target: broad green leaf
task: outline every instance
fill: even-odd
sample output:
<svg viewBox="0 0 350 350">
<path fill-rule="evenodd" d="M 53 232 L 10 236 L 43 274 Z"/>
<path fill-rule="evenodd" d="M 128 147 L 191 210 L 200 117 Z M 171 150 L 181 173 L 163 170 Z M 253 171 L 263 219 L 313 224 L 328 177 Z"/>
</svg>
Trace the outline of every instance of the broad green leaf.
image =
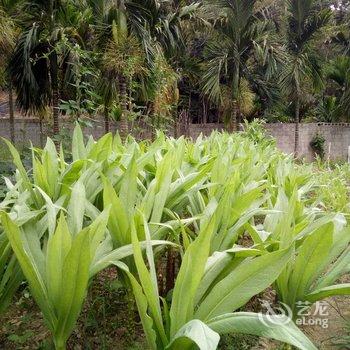
<svg viewBox="0 0 350 350">
<path fill-rule="evenodd" d="M 149 272 L 145 263 L 143 259 L 142 254 L 141 246 L 138 240 L 134 223 L 132 223 L 131 231 L 131 235 L 134 252 L 134 257 L 135 263 L 140 281 L 142 287 L 148 303 L 151 315 L 153 319 L 158 332 L 161 338 L 163 345 L 166 345 L 168 341 L 165 331 L 163 323 L 159 297 L 157 281 L 154 281 L 152 272 L 153 271 Z M 149 250 L 149 245 L 150 244 L 146 243 L 146 250 Z"/>
<path fill-rule="evenodd" d="M 237 309 L 245 304 L 251 297 L 265 289 L 275 281 L 290 258 L 293 249 L 288 249 L 270 253 L 251 259 L 249 258 L 245 260 L 226 277 L 217 283 L 199 306 L 195 313 L 194 317 L 206 321 L 212 318 Z"/>
<path fill-rule="evenodd" d="M 62 275 L 63 264 L 67 255 L 71 248 L 72 240 L 66 221 L 63 214 L 61 213 L 55 233 L 49 237 L 47 245 L 46 260 L 46 277 L 48 294 L 53 305 L 58 305 L 59 298 L 62 292 L 63 281 L 66 277 Z"/>
<path fill-rule="evenodd" d="M 90 276 L 94 276 L 94 275 L 110 265 L 114 264 L 118 261 L 122 260 L 127 257 L 133 255 L 133 244 L 129 244 L 115 249 L 109 253 L 103 256 L 96 260 L 96 258 L 91 265 L 90 272 Z M 171 242 L 162 240 L 153 240 L 149 243 L 153 246 L 158 246 L 167 245 L 177 247 L 177 245 Z M 145 249 L 148 242 L 140 242 L 141 249 Z"/>
<path fill-rule="evenodd" d="M 158 165 L 156 174 L 155 179 L 155 195 L 154 199 L 151 220 L 153 222 L 160 222 L 162 217 L 163 212 L 167 197 L 169 193 L 172 177 L 175 170 L 173 166 L 174 155 L 173 151 L 169 151 Z"/>
<path fill-rule="evenodd" d="M 115 261 L 115 265 L 122 269 L 127 275 L 130 281 L 133 291 L 138 309 L 140 317 L 143 327 L 149 346 L 151 350 L 157 350 L 156 340 L 156 336 L 155 332 L 153 328 L 153 322 L 152 318 L 148 314 L 148 304 L 147 299 L 143 292 L 142 288 L 133 275 L 129 271 L 126 265 L 118 261 Z"/>
<path fill-rule="evenodd" d="M 51 236 L 55 230 L 56 226 L 56 216 L 58 209 L 53 203 L 51 199 L 40 187 L 36 187 L 37 189 L 44 199 L 46 203 L 46 206 L 45 204 L 47 215 L 46 213 L 47 226 L 49 234 L 49 236 Z"/>
<path fill-rule="evenodd" d="M 219 342 L 220 338 L 219 334 L 214 331 L 201 321 L 195 319 L 190 321 L 180 328 L 178 332 L 175 334 L 170 343 L 165 349 L 184 350 L 189 349 L 187 350 L 193 349 L 193 345 L 197 346 L 199 350 L 216 350 Z"/>
<path fill-rule="evenodd" d="M 13 161 L 21 176 L 23 180 L 23 182 L 26 188 L 30 190 L 31 188 L 30 182 L 29 178 L 20 158 L 20 156 L 17 150 L 11 143 L 11 142 L 4 138 L 1 138 L 6 144 L 13 158 Z"/>
<path fill-rule="evenodd" d="M 321 300 L 332 296 L 341 295 L 350 295 L 350 283 L 345 283 L 343 284 L 334 285 L 326 287 L 325 287 L 321 289 L 318 289 L 309 294 L 305 295 L 305 300 L 309 301 L 313 303 L 319 300 Z"/>
<path fill-rule="evenodd" d="M 284 315 L 265 315 L 248 312 L 239 312 L 237 313 L 230 313 L 219 316 L 207 323 L 209 327 L 219 334 L 239 333 L 255 335 L 261 337 L 272 338 L 291 345 L 303 350 L 318 350 L 312 343 L 297 327 L 293 322 Z"/>
<path fill-rule="evenodd" d="M 85 188 L 83 184 L 79 181 L 75 183 L 72 189 L 71 196 L 67 209 L 68 215 L 67 223 L 71 233 L 73 236 L 82 230 L 84 218 L 86 197 Z"/>
<path fill-rule="evenodd" d="M 42 159 L 43 166 L 46 173 L 47 184 L 48 186 L 49 192 L 48 192 L 51 197 L 54 198 L 56 194 L 56 189 L 59 185 L 58 181 L 59 171 L 58 157 L 55 144 L 49 137 L 47 140 Z"/>
<path fill-rule="evenodd" d="M 64 261 L 61 273 L 63 277 L 60 297 L 56 305 L 56 309 L 58 314 L 58 319 L 54 334 L 55 338 L 59 341 L 66 341 L 74 328 L 75 324 L 80 312 L 87 290 L 89 278 L 90 253 L 89 244 L 89 236 L 86 229 L 76 235 L 76 236 L 72 242 L 71 248 Z"/>
<path fill-rule="evenodd" d="M 103 136 L 92 146 L 90 151 L 87 157 L 92 160 L 96 162 L 98 162 L 103 161 L 107 159 L 112 150 L 112 146 L 113 138 L 111 133 L 108 133 Z"/>
<path fill-rule="evenodd" d="M 344 251 L 339 257 L 333 264 L 329 270 L 325 274 L 321 276 L 316 285 L 317 289 L 325 287 L 334 283 L 338 278 L 344 274 L 349 272 L 350 270 L 350 245 L 349 247 L 344 250 Z"/>
<path fill-rule="evenodd" d="M 245 248 L 237 246 L 229 250 L 222 252 L 216 252 L 208 258 L 205 268 L 205 272 L 199 285 L 196 294 L 195 304 L 198 304 L 206 294 L 210 292 L 210 287 L 220 276 L 222 272 L 226 270 L 226 275 L 230 272 L 228 269 L 232 269 L 239 264 L 243 260 L 238 258 L 245 258 L 245 257 L 262 255 L 264 253 L 256 249 Z"/>
<path fill-rule="evenodd" d="M 111 235 L 117 247 L 122 245 L 132 243 L 129 235 L 129 227 L 131 218 L 129 217 L 123 202 L 121 200 L 117 195 L 113 187 L 109 181 L 105 178 L 103 178 L 104 186 L 103 193 L 103 197 L 104 207 L 111 206 L 110 217 L 108 223 L 108 227 Z"/>
<path fill-rule="evenodd" d="M 309 289 L 318 276 L 318 274 L 322 272 L 324 261 L 326 260 L 332 245 L 333 239 L 333 223 L 329 223 L 320 227 L 305 239 L 298 251 L 294 266 L 290 276 L 288 288 L 290 297 L 289 298 L 288 305 L 294 305 L 296 301 L 303 300 L 304 296 L 309 293 Z"/>
<path fill-rule="evenodd" d="M 4 228 L 13 250 L 16 255 L 17 259 L 28 282 L 32 293 L 51 329 L 54 330 L 54 326 L 56 322 L 56 317 L 53 308 L 48 302 L 49 298 L 45 283 L 44 278 L 39 271 L 38 267 L 33 259 L 24 248 L 20 230 L 16 224 L 9 218 L 8 214 L 1 212 L 0 214 L 1 222 Z"/>
<path fill-rule="evenodd" d="M 13 297 L 15 293 L 24 279 L 23 273 L 21 268 L 15 256 L 16 255 L 12 255 L 6 267 L 5 273 L 3 275 L 0 282 L 0 316 L 5 312 L 11 303 Z"/>
<path fill-rule="evenodd" d="M 137 195 L 137 177 L 138 171 L 136 162 L 133 156 L 123 176 L 119 197 L 127 211 L 129 216 L 131 216 L 134 210 L 135 203 Z"/>
<path fill-rule="evenodd" d="M 213 215 L 211 220 L 205 228 L 201 231 L 196 239 L 187 249 L 183 258 L 180 269 L 175 284 L 173 295 L 172 303 L 170 311 L 171 325 L 170 334 L 172 338 L 180 328 L 193 318 L 194 308 L 195 307 L 194 303 L 197 290 L 205 270 L 205 266 L 209 255 L 210 245 L 211 238 L 213 234 L 213 230 L 216 224 L 216 215 Z"/>
<path fill-rule="evenodd" d="M 86 150 L 85 148 L 83 134 L 80 126 L 77 122 L 73 132 L 72 145 L 72 150 L 73 162 L 81 159 L 85 159 L 87 154 L 86 155 Z"/>
</svg>

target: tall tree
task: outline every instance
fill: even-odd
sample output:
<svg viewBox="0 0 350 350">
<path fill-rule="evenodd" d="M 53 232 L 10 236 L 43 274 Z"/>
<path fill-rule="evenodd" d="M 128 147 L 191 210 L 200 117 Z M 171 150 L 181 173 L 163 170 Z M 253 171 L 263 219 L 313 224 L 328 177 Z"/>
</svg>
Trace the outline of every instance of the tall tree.
<svg viewBox="0 0 350 350">
<path fill-rule="evenodd" d="M 4 70 L 6 85 L 8 92 L 9 115 L 10 125 L 10 134 L 11 142 L 15 144 L 15 137 L 14 114 L 14 104 L 13 93 L 12 80 L 11 76 L 8 71 L 8 66 L 9 60 L 14 48 L 17 35 L 17 29 L 14 21 L 11 15 L 13 13 L 12 9 L 16 6 L 16 2 L 10 2 L 2 1 L 0 4 L 0 63 Z"/>
<path fill-rule="evenodd" d="M 136 37 L 128 32 L 125 15 L 121 9 L 118 15 L 118 22 L 114 22 L 112 27 L 113 35 L 103 55 L 103 73 L 105 77 L 108 77 L 107 82 L 107 86 L 110 86 L 110 78 L 116 81 L 118 85 L 119 99 L 119 103 L 121 111 L 120 120 L 120 131 L 123 136 L 126 136 L 129 131 L 128 122 L 128 91 L 130 87 L 132 79 L 138 74 L 142 74 L 145 68 L 145 64 L 142 47 Z"/>
<path fill-rule="evenodd" d="M 59 43 L 64 38 L 83 44 L 81 33 L 79 31 L 79 27 L 83 21 L 75 13 L 84 13 L 80 7 L 74 5 L 74 2 L 67 0 L 52 0 L 46 1 L 38 0 L 34 0 L 30 2 L 24 2 L 22 11 L 25 13 L 22 20 L 24 29 L 20 36 L 10 62 L 10 70 L 18 96 L 17 100 L 21 108 L 25 111 L 42 111 L 50 104 L 52 108 L 53 124 L 53 135 L 59 135 L 59 114 L 60 74 L 60 65 L 59 61 L 64 59 L 64 57 L 59 57 L 61 53 Z"/>
<path fill-rule="evenodd" d="M 298 155 L 299 143 L 299 138 L 300 108 L 303 91 L 307 82 L 311 81 L 315 88 L 322 86 L 322 74 L 320 62 L 314 47 L 313 40 L 315 36 L 328 22 L 331 16 L 331 10 L 327 8 L 320 9 L 314 0 L 291 0 L 287 9 L 286 48 L 289 58 L 282 71 L 281 78 L 282 86 L 294 103 L 295 140 L 294 145 L 294 152 L 296 156 Z"/>
<path fill-rule="evenodd" d="M 190 18 L 199 5 L 196 3 L 185 6 L 176 6 L 171 2 L 167 2 L 152 0 L 146 1 L 136 0 L 114 1 L 99 0 L 97 1 L 89 1 L 90 5 L 93 10 L 95 20 L 91 27 L 96 28 L 97 40 L 97 50 L 102 53 L 101 67 L 101 77 L 100 92 L 102 96 L 106 131 L 109 130 L 109 112 L 112 104 L 118 101 L 121 108 L 121 125 L 124 130 L 127 125 L 126 121 L 127 109 L 127 97 L 132 87 L 129 82 L 137 80 L 138 89 L 134 89 L 131 94 L 149 106 L 148 110 L 154 110 L 154 100 L 159 90 L 159 82 L 155 79 L 160 56 L 164 56 L 169 63 L 174 63 L 174 57 L 178 51 L 183 48 L 181 25 L 182 21 Z"/>
<path fill-rule="evenodd" d="M 252 73 L 250 67 L 252 57 L 259 62 L 259 57 L 263 57 L 266 75 L 267 81 L 275 69 L 278 51 L 269 40 L 269 34 L 274 28 L 273 22 L 269 21 L 264 18 L 264 8 L 257 7 L 258 2 L 255 0 L 206 0 L 204 3 L 204 15 L 212 24 L 214 29 L 211 40 L 208 42 L 204 59 L 205 72 L 203 76 L 203 90 L 212 100 L 222 103 L 226 94 L 226 100 L 230 101 L 230 108 L 231 114 L 228 121 L 230 130 L 237 129 L 237 123 L 239 112 L 239 105 L 240 93 L 246 84 L 242 84 L 242 78 L 249 79 Z"/>
<path fill-rule="evenodd" d="M 94 33 L 97 38 L 95 48 L 101 55 L 101 61 L 99 65 L 100 75 L 99 92 L 102 98 L 103 110 L 105 126 L 105 131 L 108 132 L 110 128 L 109 115 L 112 105 L 118 102 L 120 107 L 120 132 L 125 136 L 128 132 L 128 91 L 130 87 L 130 83 L 136 74 L 143 72 L 144 67 L 144 58 L 142 45 L 135 33 L 136 27 L 138 32 L 146 33 L 142 24 L 142 19 L 139 8 L 134 9 L 129 2 L 120 1 L 110 2 L 103 0 L 90 2 L 93 10 L 94 20 L 91 26 L 95 29 Z"/>
<path fill-rule="evenodd" d="M 330 63 L 327 72 L 327 77 L 336 84 L 337 88 L 335 92 L 337 99 L 337 114 L 344 119 L 344 117 L 348 117 L 350 113 L 350 56 L 344 56 L 346 55 L 338 57 Z"/>
</svg>

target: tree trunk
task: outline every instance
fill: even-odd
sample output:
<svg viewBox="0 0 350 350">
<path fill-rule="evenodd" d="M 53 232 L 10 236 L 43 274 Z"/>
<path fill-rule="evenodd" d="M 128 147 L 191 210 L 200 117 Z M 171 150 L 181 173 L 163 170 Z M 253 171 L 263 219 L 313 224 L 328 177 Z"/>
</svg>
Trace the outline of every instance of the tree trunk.
<svg viewBox="0 0 350 350">
<path fill-rule="evenodd" d="M 237 99 L 234 99 L 232 105 L 232 117 L 230 118 L 229 131 L 232 132 L 237 131 L 238 129 L 237 123 L 238 113 L 238 104 Z"/>
<path fill-rule="evenodd" d="M 202 118 L 202 122 L 203 124 L 207 124 L 208 120 L 208 104 L 205 98 L 206 97 L 203 97 L 202 102 L 203 109 Z"/>
<path fill-rule="evenodd" d="M 49 56 L 50 68 L 51 86 L 52 94 L 52 98 L 51 105 L 52 103 L 53 125 L 53 131 L 54 141 L 58 152 L 60 147 L 58 137 L 60 129 L 59 128 L 59 97 L 58 74 L 58 59 L 56 50 L 53 44 L 50 48 L 51 51 Z M 50 21 L 49 26 L 49 30 L 52 35 L 55 27 L 55 4 L 54 0 L 49 0 L 49 15 Z"/>
<path fill-rule="evenodd" d="M 173 127 L 173 136 L 174 138 L 178 138 L 178 115 L 176 112 L 173 119 L 174 120 Z"/>
<path fill-rule="evenodd" d="M 40 147 L 43 148 L 44 146 L 44 140 L 43 123 L 43 117 L 40 113 L 39 117 L 39 121 L 40 135 Z"/>
<path fill-rule="evenodd" d="M 127 91 L 126 80 L 124 76 L 120 76 L 119 78 L 120 92 L 120 96 L 121 112 L 122 110 L 120 121 L 120 133 L 122 138 L 126 137 L 129 131 L 128 125 L 127 114 L 128 110 L 127 109 Z"/>
<path fill-rule="evenodd" d="M 108 109 L 105 105 L 104 110 L 104 121 L 105 129 L 105 133 L 108 133 L 110 130 L 110 121 L 108 113 Z"/>
<path fill-rule="evenodd" d="M 59 134 L 60 129 L 59 126 L 59 102 L 58 79 L 58 60 L 56 50 L 55 52 L 54 48 L 50 55 L 50 70 L 51 80 L 52 98 L 53 120 L 53 133 L 55 140 L 56 147 L 60 148 L 59 147 L 59 142 L 57 138 Z"/>
<path fill-rule="evenodd" d="M 9 89 L 9 111 L 10 129 L 10 135 L 11 141 L 14 145 L 15 143 L 15 127 L 14 122 L 15 124 L 14 115 L 14 110 L 13 95 L 12 82 L 10 81 L 8 89 Z"/>
<path fill-rule="evenodd" d="M 234 72 L 232 90 L 233 95 L 232 108 L 232 113 L 229 124 L 229 130 L 230 132 L 239 130 L 238 129 L 238 123 L 237 125 L 238 117 L 238 98 L 239 94 L 240 78 L 239 59 L 239 55 L 240 54 L 236 53 L 236 59 Z"/>
<path fill-rule="evenodd" d="M 295 130 L 294 149 L 294 156 L 297 157 L 298 157 L 299 147 L 299 132 L 300 114 L 300 103 L 299 94 L 296 98 L 295 105 Z"/>
</svg>

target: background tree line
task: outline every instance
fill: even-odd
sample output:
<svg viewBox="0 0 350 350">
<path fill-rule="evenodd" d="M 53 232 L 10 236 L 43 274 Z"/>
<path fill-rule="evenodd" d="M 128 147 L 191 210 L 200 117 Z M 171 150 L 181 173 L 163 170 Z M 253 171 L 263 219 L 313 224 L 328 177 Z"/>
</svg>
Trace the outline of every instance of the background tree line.
<svg viewBox="0 0 350 350">
<path fill-rule="evenodd" d="M 295 148 L 297 152 L 299 122 L 313 120 L 326 122 L 349 121 L 350 115 L 350 1 L 325 0 L 204 0 L 195 2 L 179 0 L 0 0 L 0 53 L 2 86 L 9 93 L 10 117 L 13 121 L 14 92 L 18 106 L 23 111 L 37 115 L 41 120 L 52 119 L 53 134 L 60 134 L 59 116 L 64 114 L 78 120 L 82 115 L 103 115 L 107 132 L 110 127 L 110 120 L 120 120 L 121 133 L 127 133 L 130 122 L 141 119 L 151 126 L 161 128 L 177 122 L 180 116 L 188 116 L 192 122 L 223 122 L 233 131 L 243 119 L 263 118 L 269 121 L 294 121 L 296 126 Z M 12 126 L 12 138 L 16 137 Z"/>
</svg>

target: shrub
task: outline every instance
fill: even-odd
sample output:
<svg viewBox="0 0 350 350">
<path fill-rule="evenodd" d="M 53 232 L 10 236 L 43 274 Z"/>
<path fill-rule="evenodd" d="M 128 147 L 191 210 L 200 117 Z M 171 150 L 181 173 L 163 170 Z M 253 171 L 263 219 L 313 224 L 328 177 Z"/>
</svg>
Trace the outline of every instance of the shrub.
<svg viewBox="0 0 350 350">
<path fill-rule="evenodd" d="M 5 311 L 20 282 L 26 280 L 53 336 L 56 349 L 63 349 L 75 325 L 91 279 L 100 271 L 112 264 L 118 267 L 120 282 L 132 289 L 150 349 L 184 349 L 194 344 L 203 349 L 216 349 L 220 334 L 237 332 L 269 337 L 286 342 L 302 349 L 315 349 L 313 345 L 285 315 L 273 317 L 273 328 L 266 316 L 238 311 L 254 296 L 273 284 L 282 300 L 293 309 L 296 301 L 305 300 L 312 302 L 328 296 L 349 293 L 349 285 L 335 285 L 336 279 L 349 269 L 348 231 L 343 215 L 327 213 L 321 206 L 310 166 L 295 164 L 292 158 L 277 151 L 273 143 L 263 137 L 259 128 L 236 135 L 215 132 L 209 137 L 200 137 L 195 141 L 167 138 L 160 132 L 154 142 L 137 142 L 129 136 L 123 143 L 118 135 L 107 134 L 97 141 L 90 138 L 85 142 L 79 126 L 73 133 L 71 154 L 68 159 L 62 148 L 59 153 L 49 138 L 44 149 L 33 149 L 31 170 L 26 170 L 16 149 L 7 143 L 17 169 L 13 181 L 6 180 L 7 192 L 1 205 L 0 262 L 0 311 Z M 165 245 L 179 251 L 178 274 L 166 273 L 164 279 L 175 285 L 166 298 L 161 297 L 156 267 Z M 303 268 L 310 258 L 314 262 L 305 272 Z M 238 245 L 244 238 L 248 239 L 243 246 Z"/>
</svg>

